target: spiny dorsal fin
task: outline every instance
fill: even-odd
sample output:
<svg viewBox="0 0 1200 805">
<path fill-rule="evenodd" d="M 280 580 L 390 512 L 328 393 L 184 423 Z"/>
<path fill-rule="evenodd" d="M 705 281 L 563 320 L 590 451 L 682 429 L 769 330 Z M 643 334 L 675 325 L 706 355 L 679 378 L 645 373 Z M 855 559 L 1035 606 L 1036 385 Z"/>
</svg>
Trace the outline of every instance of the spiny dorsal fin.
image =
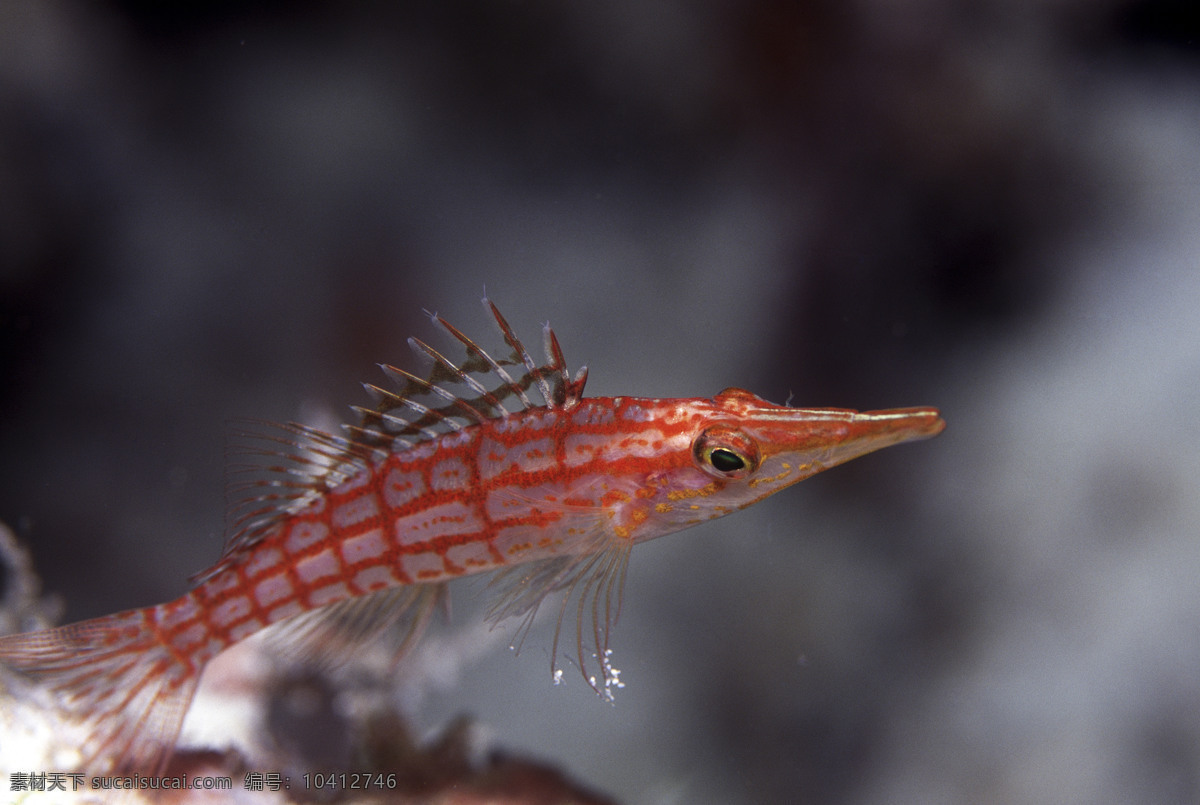
<svg viewBox="0 0 1200 805">
<path fill-rule="evenodd" d="M 543 328 L 546 362 L 538 365 L 493 303 L 484 297 L 483 305 L 494 319 L 510 352 L 497 359 L 440 316 L 431 313 L 431 320 L 449 334 L 467 353 L 458 363 L 422 341 L 411 337 L 408 344 L 430 368 L 425 378 L 386 364 L 381 368 L 399 387 L 395 392 L 365 383 L 376 404 L 372 408 L 353 406 L 360 416 L 357 424 L 344 425 L 346 436 L 336 436 L 302 424 L 256 423 L 236 431 L 229 452 L 245 460 L 231 468 L 228 491 L 227 544 L 217 565 L 192 577 L 195 584 L 206 581 L 269 534 L 288 513 L 396 451 L 403 450 L 445 434 L 507 415 L 539 405 L 528 392 L 535 387 L 545 407 L 571 409 L 582 397 L 587 368 L 581 368 L 572 379 L 557 340 L 548 324 Z"/>
<path fill-rule="evenodd" d="M 498 359 L 442 317 L 431 313 L 431 319 L 465 349 L 465 357 L 457 363 L 421 340 L 409 338 L 410 347 L 430 366 L 426 378 L 386 364 L 381 368 L 400 387 L 394 393 L 369 384 L 365 387 L 377 400 L 374 408 L 355 407 L 361 422 L 347 428 L 356 443 L 370 447 L 401 448 L 487 420 L 509 416 L 511 404 L 519 411 L 543 405 L 552 408 L 571 409 L 581 400 L 586 377 L 586 368 L 581 368 L 572 379 L 556 337 L 548 325 L 544 326 L 545 363 L 538 364 L 491 301 L 484 297 L 483 304 L 494 319 L 510 352 Z M 527 393 L 535 387 L 542 400 L 539 404 Z"/>
</svg>

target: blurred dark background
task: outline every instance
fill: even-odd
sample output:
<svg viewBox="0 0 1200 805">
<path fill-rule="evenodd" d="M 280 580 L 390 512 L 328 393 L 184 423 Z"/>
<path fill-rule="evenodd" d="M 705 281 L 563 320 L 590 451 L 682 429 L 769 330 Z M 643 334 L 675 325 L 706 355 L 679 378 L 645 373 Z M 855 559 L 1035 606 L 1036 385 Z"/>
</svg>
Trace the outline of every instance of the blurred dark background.
<svg viewBox="0 0 1200 805">
<path fill-rule="evenodd" d="M 47 589 L 64 597 L 68 621 L 169 599 L 220 553 L 226 420 L 243 415 L 332 426 L 384 361 L 408 366 L 406 336 L 434 337 L 422 310 L 437 310 L 470 334 L 490 332 L 476 302 L 485 289 L 530 343 L 549 318 L 572 366 L 588 363 L 592 393 L 696 397 L 738 384 L 777 402 L 862 408 L 938 404 L 950 425 L 939 439 L 858 461 L 739 515 L 636 551 L 615 656 L 629 686 L 609 708 L 579 685 L 550 686 L 545 629 L 517 660 L 498 650 L 468 659 L 412 713 L 428 729 L 461 711 L 480 719 L 499 746 L 545 759 L 625 802 L 1179 802 L 1200 799 L 1197 415 L 1200 411 L 1200 11 L 1186 2 L 774 2 L 158 3 L 49 1 L 4 3 L 0 18 L 0 518 L 30 547 Z"/>
</svg>

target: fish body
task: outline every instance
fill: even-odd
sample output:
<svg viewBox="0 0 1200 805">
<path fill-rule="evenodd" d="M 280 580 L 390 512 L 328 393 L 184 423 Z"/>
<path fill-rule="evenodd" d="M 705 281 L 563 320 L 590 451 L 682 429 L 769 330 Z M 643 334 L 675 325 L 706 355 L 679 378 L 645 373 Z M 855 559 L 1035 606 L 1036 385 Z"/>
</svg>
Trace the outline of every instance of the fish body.
<svg viewBox="0 0 1200 805">
<path fill-rule="evenodd" d="M 485 300 L 511 352 L 499 361 L 447 322 L 433 317 L 467 352 L 457 363 L 418 340 L 409 342 L 432 366 L 426 378 L 384 366 L 400 386 L 398 392 L 367 386 L 378 402 L 340 437 L 294 423 L 248 434 L 249 463 L 227 548 L 217 564 L 197 576 L 193 590 L 174 601 L 40 632 L 0 638 L 0 661 L 51 689 L 63 709 L 85 724 L 89 738 L 81 753 L 86 767 L 158 770 L 165 764 L 204 665 L 227 647 L 268 627 L 301 655 L 332 657 L 353 643 L 401 622 L 415 639 L 450 579 L 497 570 L 493 620 L 523 615 L 522 637 L 545 596 L 564 590 L 558 625 L 575 599 L 578 664 L 594 688 L 606 690 L 617 678 L 607 659 L 608 629 L 617 616 L 631 546 L 741 509 L 815 473 L 882 447 L 934 435 L 945 426 L 936 409 L 916 408 L 862 413 L 841 409 L 806 409 L 775 405 L 741 389 L 728 389 L 708 399 L 583 398 L 586 370 L 568 374 L 555 335 L 545 328 L 546 363 L 537 364 L 493 305 Z M 585 642 L 601 667 L 602 683 L 587 673 Z"/>
</svg>

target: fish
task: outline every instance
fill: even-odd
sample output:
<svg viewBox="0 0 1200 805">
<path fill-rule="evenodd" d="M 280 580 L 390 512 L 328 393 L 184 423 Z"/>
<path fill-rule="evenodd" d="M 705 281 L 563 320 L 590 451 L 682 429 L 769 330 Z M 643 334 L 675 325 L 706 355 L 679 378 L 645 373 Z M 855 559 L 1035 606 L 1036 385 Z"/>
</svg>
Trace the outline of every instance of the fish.
<svg viewBox="0 0 1200 805">
<path fill-rule="evenodd" d="M 59 709 L 81 728 L 80 764 L 85 770 L 161 773 L 173 753 L 181 724 L 206 664 L 230 646 L 264 630 L 298 656 L 333 662 L 351 647 L 394 628 L 412 645 L 444 597 L 451 579 L 492 572 L 491 623 L 519 617 L 518 647 L 547 596 L 561 593 L 550 668 L 558 682 L 558 640 L 564 621 L 575 620 L 575 661 L 588 684 L 606 696 L 623 684 L 610 660 L 609 634 L 619 615 L 630 551 L 635 545 L 744 508 L 819 472 L 884 447 L 937 435 L 946 426 L 937 408 L 919 407 L 864 412 L 773 404 L 739 387 L 698 398 L 585 397 L 586 366 L 571 374 L 550 324 L 543 325 L 544 360 L 535 360 L 487 296 L 482 301 L 505 346 L 489 352 L 437 314 L 428 315 L 463 355 L 456 360 L 413 337 L 408 343 L 427 368 L 420 374 L 381 364 L 393 387 L 363 384 L 375 404 L 355 407 L 356 421 L 334 434 L 301 423 L 257 424 L 239 431 L 226 545 L 216 564 L 193 577 L 191 590 L 173 601 L 40 631 L 0 637 L 0 663 L 48 693 Z"/>
</svg>

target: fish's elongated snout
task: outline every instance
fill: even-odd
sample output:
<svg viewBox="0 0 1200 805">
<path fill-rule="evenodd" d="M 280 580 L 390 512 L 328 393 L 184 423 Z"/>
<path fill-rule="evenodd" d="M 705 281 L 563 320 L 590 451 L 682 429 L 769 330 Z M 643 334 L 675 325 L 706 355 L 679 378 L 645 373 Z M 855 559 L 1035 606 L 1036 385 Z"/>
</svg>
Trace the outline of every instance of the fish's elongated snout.
<svg viewBox="0 0 1200 805">
<path fill-rule="evenodd" d="M 917 440 L 931 437 L 943 431 L 946 424 L 938 409 L 929 407 L 912 407 L 914 408 L 891 409 L 861 413 L 857 417 L 871 423 L 876 423 L 884 430 L 893 429 L 905 435 L 902 441 Z"/>
<path fill-rule="evenodd" d="M 851 412 L 848 418 L 828 434 L 827 452 L 816 460 L 824 469 L 893 445 L 930 438 L 941 432 L 946 427 L 938 409 L 927 407 L 917 407 L 865 412 Z"/>
</svg>

